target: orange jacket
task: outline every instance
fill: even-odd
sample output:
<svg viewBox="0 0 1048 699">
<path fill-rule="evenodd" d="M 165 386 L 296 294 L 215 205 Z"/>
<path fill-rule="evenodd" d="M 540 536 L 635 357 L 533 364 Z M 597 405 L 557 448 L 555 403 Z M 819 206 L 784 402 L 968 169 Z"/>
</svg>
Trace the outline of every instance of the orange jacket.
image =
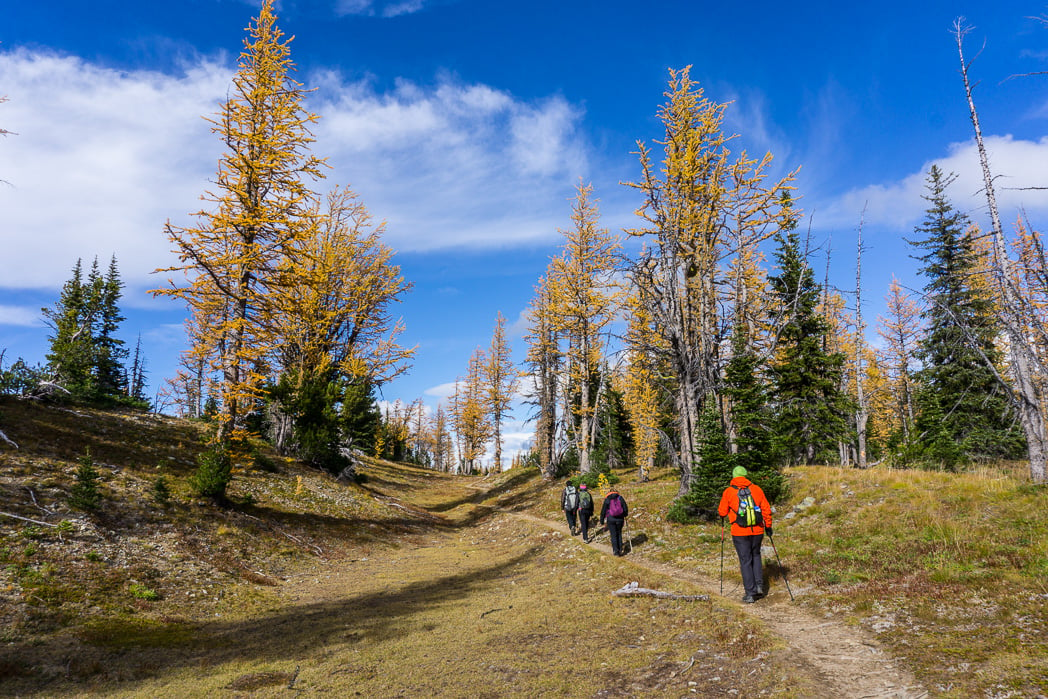
<svg viewBox="0 0 1048 699">
<path fill-rule="evenodd" d="M 745 536 L 763 534 L 766 527 L 772 527 L 771 507 L 762 489 L 744 477 L 740 476 L 732 479 L 728 488 L 724 491 L 718 507 L 718 513 L 720 517 L 728 516 L 731 523 L 731 535 L 736 536 Z M 744 527 L 735 523 L 739 504 L 738 489 L 748 486 L 755 503 L 761 510 L 764 522 L 763 526 Z"/>
</svg>

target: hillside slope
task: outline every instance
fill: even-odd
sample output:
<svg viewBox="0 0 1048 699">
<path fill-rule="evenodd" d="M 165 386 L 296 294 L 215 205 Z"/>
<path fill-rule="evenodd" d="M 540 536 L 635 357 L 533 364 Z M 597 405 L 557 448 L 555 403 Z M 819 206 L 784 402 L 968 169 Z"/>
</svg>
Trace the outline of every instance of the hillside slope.
<svg viewBox="0 0 1048 699">
<path fill-rule="evenodd" d="M 632 554 L 621 560 L 608 557 L 605 533 L 590 547 L 568 536 L 558 505 L 559 483 L 544 483 L 535 472 L 519 471 L 483 478 L 454 477 L 407 466 L 368 462 L 363 484 L 344 483 L 264 451 L 235 475 L 230 508 L 192 500 L 184 484 L 202 437 L 200 425 L 163 417 L 50 408 L 18 402 L 0 403 L 0 427 L 20 447 L 0 446 L 0 616 L 0 694 L 21 695 L 205 696 L 223 689 L 245 696 L 285 695 L 288 689 L 378 696 L 536 696 L 699 696 L 739 691 L 762 696 L 1037 696 L 1048 693 L 1048 558 L 1043 491 L 1003 473 L 949 474 L 804 468 L 791 472 L 792 497 L 777 507 L 776 551 L 765 549 L 770 598 L 743 608 L 730 541 L 722 563 L 719 524 L 673 526 L 662 519 L 677 484 L 670 471 L 638 484 L 625 472 L 620 489 L 630 502 Z M 104 475 L 102 509 L 89 516 L 65 505 L 76 463 L 86 448 Z M 680 594 L 708 594 L 708 602 L 611 597 L 611 591 L 630 581 Z M 156 504 L 153 489 L 162 474 L 174 491 L 169 504 Z"/>
</svg>

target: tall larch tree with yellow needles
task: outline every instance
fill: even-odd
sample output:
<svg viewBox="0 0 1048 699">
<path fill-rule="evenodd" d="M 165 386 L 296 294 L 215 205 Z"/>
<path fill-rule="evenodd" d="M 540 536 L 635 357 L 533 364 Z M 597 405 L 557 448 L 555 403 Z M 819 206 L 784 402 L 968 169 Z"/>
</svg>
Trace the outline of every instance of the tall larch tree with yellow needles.
<svg viewBox="0 0 1048 699">
<path fill-rule="evenodd" d="M 432 416 L 430 428 L 433 440 L 433 452 L 432 467 L 445 473 L 451 470 L 454 462 L 454 446 L 451 434 L 448 414 L 443 404 L 438 405 Z"/>
<path fill-rule="evenodd" d="M 307 181 L 322 177 L 323 162 L 309 151 L 313 138 L 309 128 L 318 118 L 304 109 L 305 88 L 293 78 L 294 66 L 290 56 L 290 44 L 276 24 L 272 0 L 264 0 L 257 19 L 249 26 L 230 95 L 218 114 L 210 121 L 226 147 L 215 182 L 216 187 L 202 197 L 214 207 L 198 212 L 196 226 L 182 227 L 168 223 L 164 229 L 179 255 L 179 264 L 160 271 L 185 273 L 184 283 L 171 280 L 171 286 L 153 292 L 185 300 L 196 320 L 205 344 L 198 349 L 214 360 L 221 379 L 219 442 L 228 441 L 260 398 L 265 366 L 275 346 L 272 320 L 274 313 L 273 299 L 288 285 L 294 250 L 309 228 L 303 219 L 313 197 Z"/>
<path fill-rule="evenodd" d="M 505 319 L 499 311 L 490 347 L 484 367 L 484 375 L 494 443 L 494 471 L 502 471 L 502 425 L 510 410 L 510 404 L 518 384 L 518 376 L 511 357 L 511 351 L 505 335 Z"/>
<path fill-rule="evenodd" d="M 458 411 L 457 419 L 461 440 L 462 459 L 467 472 L 478 471 L 478 461 L 483 456 L 486 444 L 492 435 L 492 426 L 487 408 L 487 404 L 484 378 L 485 354 L 478 346 L 470 358 L 465 379 L 459 389 L 456 407 Z"/>
<path fill-rule="evenodd" d="M 340 447 L 345 442 L 338 405 L 345 405 L 346 392 L 365 392 L 405 372 L 416 348 L 403 348 L 397 341 L 404 324 L 392 316 L 391 308 L 410 287 L 393 261 L 393 250 L 382 242 L 383 224 L 375 225 L 365 206 L 349 188 L 335 188 L 322 203 L 318 200 L 306 218 L 310 233 L 296 243 L 288 286 L 273 300 L 275 311 L 273 322 L 279 341 L 276 362 L 281 377 L 270 393 L 274 413 L 291 416 L 295 429 L 293 442 L 301 457 L 316 465 L 336 472 L 347 464 Z"/>
<path fill-rule="evenodd" d="M 592 198 L 593 186 L 579 184 L 572 212 L 573 229 L 562 231 L 565 238 L 562 254 L 553 260 L 550 279 L 557 329 L 568 341 L 566 356 L 568 365 L 567 406 L 573 417 L 569 425 L 578 454 L 581 474 L 587 474 L 591 471 L 590 456 L 596 437 L 597 403 L 602 380 L 601 371 L 606 345 L 606 332 L 620 306 L 621 293 L 614 283 L 613 275 L 618 265 L 618 256 L 621 246 L 616 236 L 599 226 L 599 213 L 596 202 Z"/>
<path fill-rule="evenodd" d="M 662 343 L 661 335 L 653 326 L 653 319 L 638 290 L 632 288 L 626 299 L 627 320 L 626 343 L 628 355 L 624 379 L 624 389 L 626 408 L 632 431 L 639 481 L 646 481 L 653 468 L 661 436 L 661 425 L 663 416 L 662 395 L 656 358 L 663 353 L 657 354 L 651 350 Z"/>
<path fill-rule="evenodd" d="M 539 280 L 528 313 L 528 329 L 525 339 L 527 343 L 526 376 L 529 397 L 537 409 L 533 419 L 535 423 L 535 446 L 540 470 L 547 479 L 555 478 L 557 469 L 557 409 L 558 379 L 562 363 L 558 325 L 554 316 L 554 310 L 548 275 Z"/>
<path fill-rule="evenodd" d="M 725 262 L 736 253 L 742 241 L 760 241 L 773 235 L 784 222 L 779 193 L 788 189 L 793 173 L 768 186 L 764 180 L 772 158 L 770 153 L 755 161 L 743 152 L 733 156 L 728 146 L 731 137 L 721 131 L 726 106 L 709 101 L 686 69 L 671 71 L 666 101 L 657 114 L 664 128 L 662 163 L 655 163 L 651 151 L 642 143 L 638 143 L 642 175 L 640 181 L 627 183 L 641 192 L 644 201 L 637 213 L 644 221 L 644 226 L 627 232 L 644 239 L 647 245 L 630 272 L 635 285 L 642 290 L 656 324 L 665 333 L 666 361 L 676 384 L 675 406 L 678 419 L 678 466 L 681 474 L 680 495 L 688 493 L 699 448 L 699 416 L 716 398 L 721 375 L 720 349 L 724 340 L 721 307 L 725 278 Z"/>
<path fill-rule="evenodd" d="M 910 440 L 914 419 L 914 391 L 912 366 L 918 350 L 921 329 L 920 324 L 921 311 L 893 274 L 888 293 L 885 298 L 887 316 L 878 316 L 879 326 L 877 331 L 886 344 L 880 349 L 881 364 L 884 368 L 885 378 L 892 396 L 893 416 L 890 422 L 891 431 L 899 435 L 892 440 L 904 443 Z"/>
</svg>

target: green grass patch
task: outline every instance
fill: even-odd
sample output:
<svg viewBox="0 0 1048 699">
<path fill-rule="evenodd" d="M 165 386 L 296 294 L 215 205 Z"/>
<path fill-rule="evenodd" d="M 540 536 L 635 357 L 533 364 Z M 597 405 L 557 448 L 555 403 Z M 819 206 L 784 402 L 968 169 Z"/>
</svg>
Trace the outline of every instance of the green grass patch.
<svg viewBox="0 0 1048 699">
<path fill-rule="evenodd" d="M 77 636 L 86 643 L 96 646 L 127 649 L 134 648 L 183 648 L 192 645 L 195 631 L 193 626 L 183 623 L 166 623 L 159 621 L 136 618 L 95 619 L 77 629 Z"/>
</svg>

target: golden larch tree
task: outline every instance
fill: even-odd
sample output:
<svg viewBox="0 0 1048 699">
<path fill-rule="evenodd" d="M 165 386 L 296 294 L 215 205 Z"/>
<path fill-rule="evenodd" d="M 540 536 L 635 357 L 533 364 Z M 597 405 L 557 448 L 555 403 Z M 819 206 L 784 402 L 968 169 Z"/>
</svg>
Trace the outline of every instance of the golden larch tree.
<svg viewBox="0 0 1048 699">
<path fill-rule="evenodd" d="M 562 232 L 566 239 L 561 255 L 552 261 L 550 279 L 554 317 L 559 333 L 567 339 L 567 358 L 566 414 L 569 410 L 574 419 L 568 422 L 579 457 L 580 470 L 584 475 L 591 470 L 590 455 L 596 436 L 597 404 L 607 330 L 619 308 L 622 294 L 614 282 L 614 273 L 618 266 L 618 256 L 621 246 L 616 236 L 606 229 L 598 227 L 599 213 L 596 202 L 592 198 L 593 186 L 579 183 L 572 213 L 573 228 Z"/>
<path fill-rule="evenodd" d="M 499 311 L 484 369 L 484 378 L 486 386 L 487 401 L 490 413 L 494 446 L 494 471 L 502 471 L 502 425 L 510 410 L 510 404 L 518 384 L 518 376 L 511 357 L 511 350 L 506 338 L 505 327 L 506 319 Z"/>
<path fill-rule="evenodd" d="M 321 177 L 323 162 L 309 152 L 313 138 L 309 128 L 318 118 L 304 109 L 305 88 L 292 78 L 294 67 L 290 57 L 290 43 L 277 26 L 272 0 L 264 0 L 257 19 L 249 26 L 229 97 L 216 117 L 209 120 L 226 147 L 212 191 L 201 197 L 214 206 L 196 213 L 197 223 L 185 228 L 169 223 L 164 227 L 179 256 L 179 264 L 159 271 L 185 273 L 184 283 L 169 280 L 171 286 L 153 292 L 185 300 L 199 328 L 201 343 L 191 350 L 213 362 L 221 378 L 219 440 L 228 440 L 258 399 L 265 376 L 263 369 L 276 344 L 273 330 L 274 300 L 288 284 L 294 252 L 309 229 L 304 218 L 314 196 L 306 182 Z"/>
<path fill-rule="evenodd" d="M 535 422 L 535 449 L 538 455 L 539 467 L 545 478 L 550 479 L 556 476 L 557 462 L 556 440 L 558 379 L 562 363 L 558 325 L 555 318 L 551 291 L 547 276 L 540 279 L 536 287 L 535 294 L 527 313 L 528 329 L 524 339 L 527 343 L 526 363 L 528 367 L 526 377 L 530 386 L 529 394 L 536 407 Z"/>
<path fill-rule="evenodd" d="M 654 362 L 659 355 L 651 350 L 662 342 L 661 335 L 653 326 L 653 319 L 638 290 L 632 288 L 626 299 L 627 321 L 626 343 L 627 357 L 624 380 L 624 389 L 626 408 L 633 435 L 634 454 L 637 464 L 639 481 L 646 481 L 653 467 L 660 439 L 660 427 L 662 419 L 662 393 L 658 382 L 659 371 Z"/>
<path fill-rule="evenodd" d="M 456 391 L 457 400 L 454 405 L 456 412 L 456 422 L 460 438 L 461 457 L 465 468 L 470 472 L 477 470 L 478 460 L 483 456 L 486 444 L 492 435 L 492 427 L 488 411 L 484 377 L 485 355 L 482 349 L 477 347 L 470 358 L 465 379 L 461 381 Z"/>
<path fill-rule="evenodd" d="M 699 451 L 699 415 L 717 395 L 721 371 L 720 349 L 724 341 L 721 311 L 723 289 L 727 288 L 725 263 L 744 245 L 767 239 L 786 223 L 780 195 L 790 188 L 793 172 L 768 186 L 764 182 L 772 157 L 770 153 L 755 161 L 743 151 L 734 156 L 728 146 L 732 137 L 721 132 L 726 105 L 708 101 L 700 87 L 690 79 L 690 68 L 671 70 L 666 102 L 657 113 L 664 128 L 662 163 L 655 163 L 651 151 L 642 143 L 637 143 L 642 173 L 640 181 L 625 183 L 641 192 L 644 201 L 637 212 L 645 225 L 627 232 L 644 239 L 647 245 L 630 272 L 634 283 L 642 292 L 657 326 L 664 332 L 666 365 L 674 376 L 678 440 L 677 464 L 681 475 L 679 495 L 690 491 L 695 456 Z"/>
<path fill-rule="evenodd" d="M 879 326 L 877 331 L 886 344 L 879 352 L 889 390 L 893 398 L 894 414 L 891 425 L 899 431 L 904 440 L 909 440 L 914 420 L 914 390 L 911 366 L 915 358 L 920 338 L 920 309 L 904 290 L 894 274 L 885 299 L 887 316 L 878 316 Z"/>
</svg>

